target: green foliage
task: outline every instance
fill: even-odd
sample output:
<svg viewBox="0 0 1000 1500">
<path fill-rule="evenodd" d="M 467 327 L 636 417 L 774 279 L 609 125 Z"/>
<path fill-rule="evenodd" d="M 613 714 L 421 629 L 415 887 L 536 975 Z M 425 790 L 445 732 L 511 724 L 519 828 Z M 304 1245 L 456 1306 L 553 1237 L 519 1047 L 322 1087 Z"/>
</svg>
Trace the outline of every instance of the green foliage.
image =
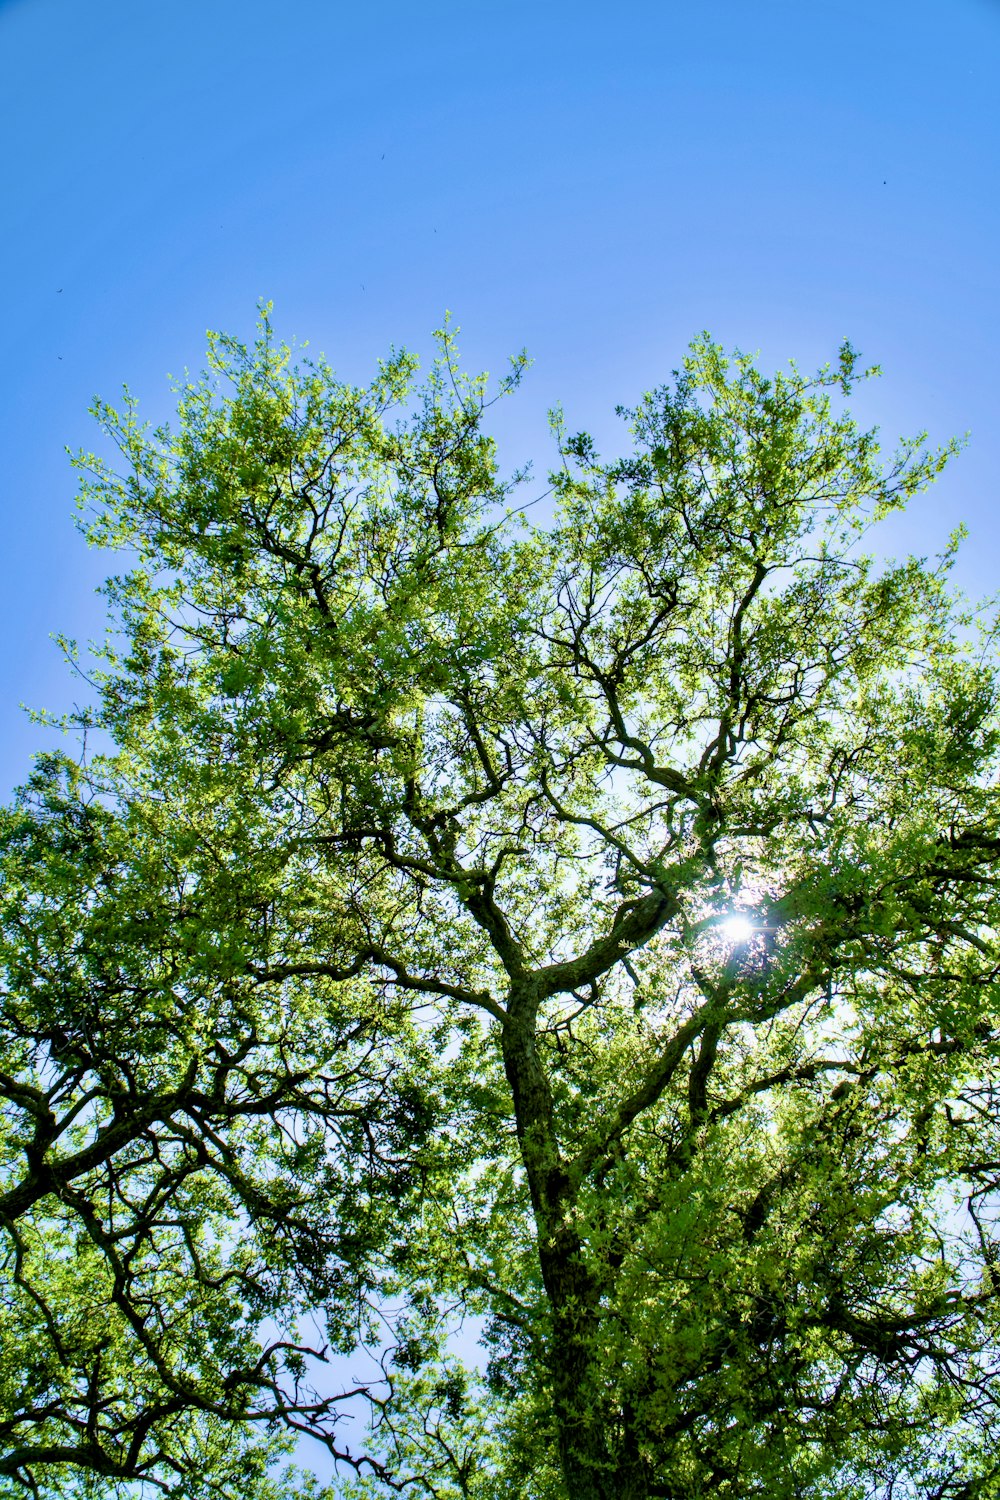
<svg viewBox="0 0 1000 1500">
<path fill-rule="evenodd" d="M 311 1485 L 279 1464 L 292 1436 L 310 1432 L 337 1462 L 339 1494 L 573 1500 L 722 1497 L 980 1500 L 998 1494 L 997 1375 L 998 719 L 995 625 L 953 597 L 944 558 L 879 564 L 860 549 L 872 526 L 932 480 L 948 456 L 910 440 L 888 459 L 839 404 L 862 375 L 850 346 L 816 376 L 763 373 L 700 337 L 675 379 L 630 410 L 631 453 L 608 463 L 557 417 L 556 513 L 550 526 L 523 522 L 484 428 L 486 380 L 461 376 L 450 331 L 421 389 L 410 357 L 395 354 L 363 390 L 275 345 L 265 316 L 256 346 L 213 338 L 207 376 L 180 388 L 177 431 L 144 429 L 133 402 L 96 410 L 123 468 L 83 455 L 85 529 L 128 561 L 106 589 L 114 620 L 88 717 L 113 748 L 89 760 L 47 757 L 3 823 L 2 1231 L 5 1237 L 0 1483 L 39 1494 L 307 1495 Z M 453 1339 L 466 1318 L 483 1327 L 484 1370 L 462 1366 Z M 360 1362 L 346 1390 L 321 1365 L 328 1350 Z"/>
</svg>

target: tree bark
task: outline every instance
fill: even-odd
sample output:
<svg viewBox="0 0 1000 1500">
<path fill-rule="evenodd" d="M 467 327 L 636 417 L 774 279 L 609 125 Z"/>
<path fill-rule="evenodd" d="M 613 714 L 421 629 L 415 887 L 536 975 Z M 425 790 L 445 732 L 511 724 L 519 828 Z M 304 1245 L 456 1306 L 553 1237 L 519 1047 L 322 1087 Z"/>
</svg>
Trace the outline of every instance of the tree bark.
<svg viewBox="0 0 1000 1500">
<path fill-rule="evenodd" d="M 553 1122 L 551 1090 L 537 1050 L 534 1027 L 537 1002 L 527 995 L 512 999 L 503 1033 L 503 1050 L 506 1073 L 513 1097 L 517 1130 L 534 1210 L 541 1274 L 551 1311 L 547 1356 L 560 1457 L 567 1493 L 571 1500 L 645 1500 L 648 1491 L 639 1461 L 622 1464 L 610 1439 L 610 1417 L 600 1391 L 593 1353 L 600 1312 L 600 1284 L 587 1266 L 574 1214 L 576 1191 L 559 1149 Z"/>
</svg>

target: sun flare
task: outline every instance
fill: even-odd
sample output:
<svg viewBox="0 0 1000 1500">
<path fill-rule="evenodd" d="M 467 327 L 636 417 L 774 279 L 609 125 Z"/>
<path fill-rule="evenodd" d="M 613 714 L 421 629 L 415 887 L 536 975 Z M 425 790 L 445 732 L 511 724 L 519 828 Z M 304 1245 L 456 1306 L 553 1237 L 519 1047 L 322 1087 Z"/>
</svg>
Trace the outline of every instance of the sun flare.
<svg viewBox="0 0 1000 1500">
<path fill-rule="evenodd" d="M 721 931 L 726 940 L 733 944 L 742 944 L 748 942 L 756 931 L 755 925 L 747 916 L 740 914 L 732 914 L 723 920 L 720 925 Z"/>
</svg>

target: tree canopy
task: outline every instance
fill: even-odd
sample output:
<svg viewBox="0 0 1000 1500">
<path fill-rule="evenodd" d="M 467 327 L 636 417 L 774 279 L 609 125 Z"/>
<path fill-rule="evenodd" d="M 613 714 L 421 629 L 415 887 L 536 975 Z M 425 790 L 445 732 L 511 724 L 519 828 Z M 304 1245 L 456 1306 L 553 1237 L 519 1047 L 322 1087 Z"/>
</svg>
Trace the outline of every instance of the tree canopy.
<svg viewBox="0 0 1000 1500">
<path fill-rule="evenodd" d="M 699 337 L 673 379 L 628 410 L 629 452 L 608 462 L 556 415 L 551 521 L 531 520 L 487 433 L 487 381 L 462 375 L 448 330 L 427 380 L 399 353 L 362 389 L 276 343 L 265 315 L 255 346 L 213 336 L 206 375 L 179 388 L 177 425 L 149 431 L 131 400 L 95 412 L 121 459 L 79 455 L 85 531 L 124 560 L 105 588 L 113 623 L 71 753 L 45 753 L 0 825 L 2 892 L 0 1494 L 279 1498 L 323 1488 L 282 1458 L 336 1460 L 332 1494 L 578 1500 L 984 1497 L 1000 1495 L 998 1331 L 998 684 L 995 616 L 965 604 L 948 581 L 957 536 L 939 559 L 875 560 L 870 529 L 931 482 L 950 454 L 908 440 L 887 457 L 845 406 L 863 372 L 850 345 L 816 375 L 774 374 Z"/>
</svg>

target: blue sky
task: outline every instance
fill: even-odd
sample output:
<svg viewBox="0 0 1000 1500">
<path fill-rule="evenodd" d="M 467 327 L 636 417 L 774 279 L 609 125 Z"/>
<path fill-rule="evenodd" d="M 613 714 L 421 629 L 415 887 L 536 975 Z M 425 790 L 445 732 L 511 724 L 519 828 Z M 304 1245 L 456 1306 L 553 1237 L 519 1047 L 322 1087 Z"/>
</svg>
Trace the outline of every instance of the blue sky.
<svg viewBox="0 0 1000 1500">
<path fill-rule="evenodd" d="M 5 789 L 24 777 L 40 737 L 18 708 L 20 700 L 59 711 L 81 696 L 48 637 L 56 629 L 84 638 L 100 633 L 102 610 L 93 588 L 112 563 L 88 552 L 72 526 L 74 479 L 62 449 L 96 441 L 86 405 L 129 381 L 151 418 L 170 413 L 166 374 L 200 366 L 206 327 L 249 333 L 259 298 L 273 298 L 277 332 L 312 342 L 346 378 L 364 379 L 393 342 L 426 352 L 431 331 L 451 308 L 470 364 L 497 370 L 524 345 L 536 362 L 519 396 L 497 418 L 508 463 L 547 461 L 545 411 L 555 400 L 610 448 L 619 436 L 612 409 L 664 378 L 700 328 L 773 362 L 826 360 L 845 334 L 887 373 L 859 402 L 889 438 L 927 426 L 936 439 L 971 429 L 971 446 L 891 537 L 897 550 L 935 551 L 959 518 L 972 528 L 960 577 L 974 593 L 996 589 L 997 404 L 1000 0 L 643 0 L 486 3 L 302 0 L 8 0 L 0 5 L 0 194 L 6 226 L 0 245 L 5 303 L 0 494 L 3 506 L 0 778 Z"/>
</svg>

